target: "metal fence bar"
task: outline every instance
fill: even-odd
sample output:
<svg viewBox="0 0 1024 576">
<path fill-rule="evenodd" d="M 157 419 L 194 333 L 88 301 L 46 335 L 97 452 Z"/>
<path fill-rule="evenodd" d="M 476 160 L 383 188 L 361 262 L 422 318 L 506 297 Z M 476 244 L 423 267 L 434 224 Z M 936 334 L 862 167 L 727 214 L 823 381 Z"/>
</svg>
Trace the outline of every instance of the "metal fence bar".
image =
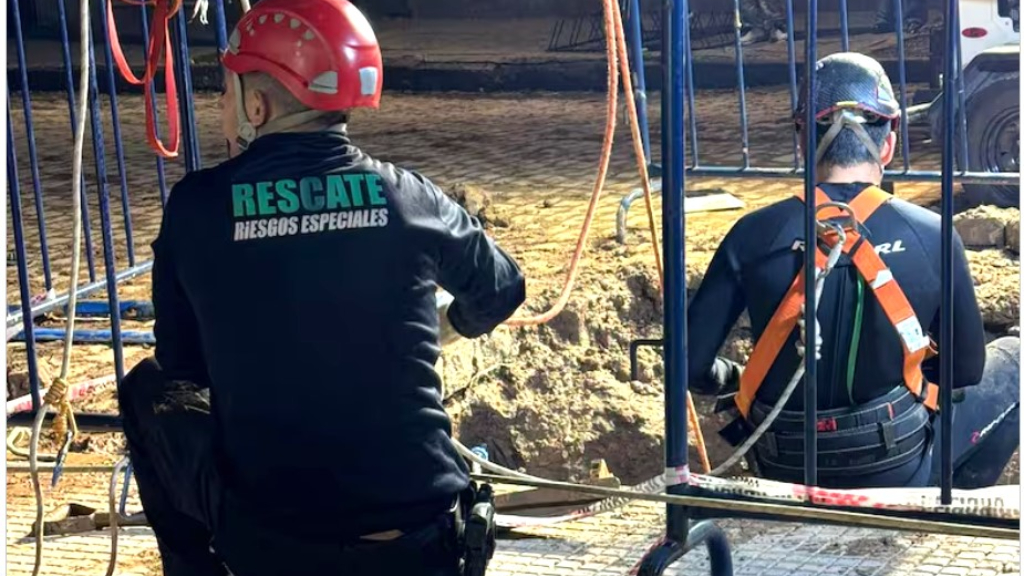
<svg viewBox="0 0 1024 576">
<path fill-rule="evenodd" d="M 109 197 L 109 189 L 107 183 L 103 130 L 93 44 L 88 45 L 90 63 L 89 80 L 90 117 L 97 176 L 97 188 L 103 246 L 104 270 L 108 286 L 107 295 L 112 310 L 119 309 L 117 289 L 116 268 Z M 121 382 L 124 375 L 123 347 L 121 340 L 120 319 L 119 315 L 111 315 L 111 324 L 116 381 Z"/>
<path fill-rule="evenodd" d="M 53 287 L 50 258 L 48 247 L 38 159 L 36 144 L 24 43 L 22 31 L 20 9 L 18 0 L 11 0 L 11 8 L 9 13 L 12 17 L 13 25 L 17 47 L 17 60 L 21 75 L 21 87 L 20 91 L 23 107 L 35 205 L 42 264 L 44 275 L 45 290 L 49 296 Z M 10 107 L 10 97 L 7 105 Z"/>
<path fill-rule="evenodd" d="M 155 155 L 157 173 L 158 187 L 161 200 L 161 206 L 165 205 L 167 200 L 168 190 L 165 171 L 164 160 L 160 155 Z M 160 139 L 160 128 L 159 111 L 156 101 L 156 91 L 151 89 L 150 98 L 143 104 L 148 107 L 153 115 L 156 137 Z M 145 4 L 140 4 L 142 28 L 142 42 L 144 47 L 149 45 L 149 34 L 147 8 Z M 155 79 L 150 79 L 150 87 L 155 83 Z"/>
<path fill-rule="evenodd" d="M 73 343 L 99 343 L 116 345 L 114 339 L 115 337 L 112 330 L 104 330 L 76 329 L 72 335 Z M 153 332 L 128 330 L 119 332 L 118 337 L 121 345 L 129 344 L 138 345 L 155 345 L 156 341 Z M 61 342 L 67 339 L 66 328 L 42 328 L 36 327 L 34 335 L 35 342 Z M 23 332 L 16 335 L 11 341 L 27 341 L 28 337 L 27 333 Z"/>
<path fill-rule="evenodd" d="M 697 109 L 695 101 L 695 89 L 691 26 L 688 13 L 686 19 L 687 23 L 682 30 L 684 49 L 684 89 L 688 116 L 690 136 L 690 145 L 692 160 L 691 166 L 695 168 L 699 166 L 699 155 Z"/>
<path fill-rule="evenodd" d="M 182 147 L 187 172 L 197 170 L 202 166 L 198 137 L 196 131 L 196 124 L 193 97 L 193 85 L 189 65 L 190 61 L 187 33 L 187 17 L 184 11 L 179 11 L 175 17 L 176 25 L 171 27 L 172 44 L 177 47 L 178 53 L 175 63 L 177 75 L 180 80 L 178 86 L 181 111 Z"/>
<path fill-rule="evenodd" d="M 806 54 L 805 61 L 806 95 L 804 141 L 805 211 L 804 287 L 805 293 L 805 333 L 810 336 L 817 333 L 817 306 L 815 289 L 816 277 L 816 166 L 817 130 L 815 98 L 816 94 L 816 81 L 818 0 L 808 0 L 806 31 Z M 803 399 L 804 405 L 804 485 L 814 487 L 817 483 L 817 360 L 814 348 L 815 335 L 806 338 L 809 344 L 804 359 L 805 366 Z"/>
<path fill-rule="evenodd" d="M 100 30 L 106 40 L 103 47 L 104 62 L 107 69 L 107 90 L 111 115 L 116 162 L 119 174 L 125 236 L 126 236 L 126 255 L 130 266 L 135 266 L 135 257 L 133 233 L 127 179 L 125 158 L 115 78 L 115 71 L 109 39 L 107 17 L 107 2 L 99 2 L 101 7 L 100 24 Z"/>
<path fill-rule="evenodd" d="M 946 0 L 946 28 L 944 54 L 943 100 L 944 136 L 942 145 L 941 222 L 941 260 L 940 351 L 940 417 L 942 432 L 940 436 L 940 503 L 947 505 L 952 501 L 952 385 L 954 363 L 953 344 L 953 322 L 953 268 L 954 264 L 953 229 L 953 173 L 955 100 L 949 96 L 956 85 L 957 74 L 955 52 L 959 39 L 956 23 L 958 19 L 958 6 L 956 0 Z"/>
<path fill-rule="evenodd" d="M 956 72 L 957 114 L 959 120 L 960 136 L 959 140 L 960 146 L 960 159 L 957 165 L 959 170 L 970 170 L 968 153 L 967 114 L 965 104 L 965 93 L 962 57 L 961 26 L 959 20 L 959 9 L 956 9 L 956 23 L 951 24 L 956 38 L 954 50 L 956 58 L 955 68 Z M 954 130 L 946 137 L 953 138 Z"/>
<path fill-rule="evenodd" d="M 69 301 L 69 293 L 64 293 L 54 298 L 31 306 L 26 312 L 24 308 L 19 312 L 7 316 L 7 329 L 22 323 L 25 317 L 36 318 L 52 311 L 66 307 Z M 153 265 L 152 261 L 148 261 L 134 267 L 118 272 L 115 276 L 116 283 L 120 283 L 147 273 L 151 270 Z M 80 287 L 76 292 L 79 299 L 107 288 L 107 280 L 105 278 Z"/>
<path fill-rule="evenodd" d="M 741 23 L 739 18 L 740 10 L 740 0 L 734 0 L 734 8 L 736 16 L 734 27 L 734 43 L 737 78 L 739 93 L 739 110 L 741 133 L 743 168 L 750 168 L 749 123 L 747 115 L 745 75 L 743 59 L 743 50 L 741 38 Z"/>
<path fill-rule="evenodd" d="M 64 0 L 55 0 L 58 8 L 60 23 L 60 32 L 62 47 L 62 56 L 67 86 L 67 96 L 70 118 L 70 124 L 72 132 L 77 125 L 76 98 L 74 91 L 75 84 L 73 74 L 73 66 L 70 51 L 70 42 L 68 32 L 68 23 Z M 81 205 L 82 231 L 89 278 L 90 282 L 96 282 L 95 260 L 93 247 L 90 215 L 87 198 L 87 188 L 85 184 L 85 175 L 83 170 L 80 187 L 82 199 Z M 82 94 L 77 97 L 86 98 L 89 96 Z"/>
<path fill-rule="evenodd" d="M 626 31 L 630 55 L 633 62 L 632 67 L 634 94 L 632 95 L 635 101 L 641 135 L 643 150 L 645 157 L 645 165 L 649 166 L 652 161 L 647 99 L 643 41 L 642 34 L 642 17 L 640 0 L 629 0 L 627 15 L 627 27 Z"/>
<path fill-rule="evenodd" d="M 683 122 L 685 88 L 684 65 L 680 57 L 685 54 L 684 36 L 688 23 L 688 0 L 664 0 L 663 59 L 662 135 L 663 199 L 664 309 L 665 396 L 666 406 L 666 471 L 675 475 L 675 480 L 666 486 L 669 494 L 681 494 L 687 486 L 680 477 L 688 475 L 687 362 L 685 247 L 685 186 Z M 687 512 L 679 507 L 670 505 L 667 509 L 667 534 L 670 540 L 685 542 L 689 524 Z"/>
<path fill-rule="evenodd" d="M 25 318 L 29 318 L 29 312 L 31 305 L 31 297 L 28 279 L 27 256 L 21 209 L 20 188 L 18 177 L 17 163 L 10 106 L 7 106 L 7 166 L 8 188 L 17 263 L 17 272 L 22 312 Z M 30 319 L 24 323 L 27 363 L 33 413 L 41 407 L 39 377 L 36 354 L 33 325 Z"/>
<path fill-rule="evenodd" d="M 798 103 L 798 82 L 796 66 L 795 39 L 794 40 L 795 22 L 793 6 L 793 0 L 786 0 L 787 41 L 787 52 L 788 64 L 791 113 L 795 113 Z M 799 134 L 794 129 L 793 134 L 793 169 L 799 169 L 800 165 L 799 140 Z"/>
<path fill-rule="evenodd" d="M 844 52 L 850 52 L 849 15 L 848 0 L 839 0 L 839 13 L 840 21 L 841 43 L 841 50 Z M 898 4 L 901 0 L 897 0 Z"/>
<path fill-rule="evenodd" d="M 901 114 L 900 119 L 900 139 L 902 159 L 905 173 L 910 171 L 909 122 L 907 111 L 907 93 L 908 89 L 906 69 L 905 31 L 903 25 L 903 0 L 895 0 L 893 3 L 897 25 L 896 27 L 897 49 L 899 62 L 898 69 L 900 89 L 899 101 Z"/>
</svg>

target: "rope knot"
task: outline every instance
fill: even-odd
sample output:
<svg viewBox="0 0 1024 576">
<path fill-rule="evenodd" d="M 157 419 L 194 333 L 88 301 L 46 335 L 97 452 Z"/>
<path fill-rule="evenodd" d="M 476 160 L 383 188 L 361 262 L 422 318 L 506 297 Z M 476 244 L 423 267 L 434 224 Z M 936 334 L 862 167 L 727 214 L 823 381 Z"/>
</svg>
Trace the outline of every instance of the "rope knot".
<svg viewBox="0 0 1024 576">
<path fill-rule="evenodd" d="M 78 431 L 77 424 L 68 395 L 69 384 L 65 378 L 58 377 L 53 380 L 49 389 L 44 397 L 45 402 L 55 407 L 57 412 L 52 424 L 52 428 L 55 434 L 58 438 L 62 438 L 67 434 L 69 427 L 73 435 L 77 435 Z"/>
</svg>

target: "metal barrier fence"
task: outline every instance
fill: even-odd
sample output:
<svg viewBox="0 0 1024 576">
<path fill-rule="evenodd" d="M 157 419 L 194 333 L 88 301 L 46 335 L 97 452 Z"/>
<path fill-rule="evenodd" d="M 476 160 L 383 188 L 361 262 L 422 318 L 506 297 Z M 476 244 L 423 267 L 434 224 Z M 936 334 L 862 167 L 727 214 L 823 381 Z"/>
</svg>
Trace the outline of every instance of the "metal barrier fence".
<svg viewBox="0 0 1024 576">
<path fill-rule="evenodd" d="M 685 239 L 685 189 L 687 176 L 804 179 L 806 188 L 806 236 L 815 236 L 814 162 L 808 159 L 801 167 L 797 132 L 792 137 L 793 163 L 792 167 L 760 167 L 751 165 L 742 44 L 738 28 L 734 37 L 743 164 L 736 166 L 706 164 L 701 158 L 698 137 L 688 0 L 664 1 L 661 19 L 664 86 L 661 105 L 662 161 L 651 169 L 661 172 L 665 290 L 664 340 L 666 421 L 666 464 L 669 495 L 693 494 L 680 471 L 688 471 L 686 401 L 687 397 Z M 111 48 L 106 42 L 102 46 L 120 196 L 122 221 L 113 219 L 100 93 L 95 65 L 90 70 L 89 97 L 95 184 L 84 188 L 82 210 L 89 282 L 77 291 L 79 298 L 106 291 L 106 302 L 82 302 L 76 308 L 79 315 L 109 317 L 111 330 L 78 332 L 69 336 L 81 342 L 109 341 L 113 347 L 116 379 L 124 376 L 123 345 L 130 342 L 151 343 L 151 334 L 122 331 L 120 319 L 128 314 L 146 314 L 147 304 L 120 302 L 117 285 L 148 272 L 153 264 L 136 260 L 127 171 Z M 54 277 L 40 172 L 40 155 L 32 121 L 31 97 L 18 0 L 12 0 L 10 15 L 15 38 L 27 145 L 19 148 L 9 104 L 8 109 L 8 180 L 20 303 L 7 312 L 7 335 L 25 341 L 33 413 L 41 406 L 36 342 L 69 337 L 60 330 L 40 329 L 33 320 L 67 306 L 69 295 L 59 291 L 60 282 Z M 967 106 L 972 85 L 960 64 L 960 31 L 958 2 L 947 0 L 944 88 L 942 101 L 942 164 L 940 170 L 917 170 L 910 163 L 908 123 L 901 123 L 902 169 L 886 173 L 887 180 L 940 181 L 942 186 L 942 310 L 952 309 L 952 228 L 953 182 L 1014 186 L 1020 175 L 969 165 Z M 685 551 L 705 540 L 709 543 L 714 574 L 731 574 L 725 537 L 709 523 L 690 527 L 700 510 L 669 503 L 665 542 L 646 557 L 640 573 L 659 574 Z M 183 158 L 187 172 L 202 166 L 192 96 L 186 13 L 177 13 L 171 31 L 182 116 Z M 628 21 L 636 100 L 639 106 L 645 152 L 651 160 L 650 134 L 647 128 L 640 0 L 629 0 Z M 817 484 L 816 364 L 809 354 L 805 366 L 806 437 L 805 485 Z M 28 154 L 32 177 L 32 194 L 39 256 L 38 267 L 29 266 L 36 249 L 30 250 L 18 168 L 18 154 Z M 67 95 L 72 126 L 76 121 L 71 51 L 64 4 L 58 1 L 63 62 L 69 88 Z M 921 111 L 908 107 L 902 5 L 896 1 L 900 104 L 904 117 Z M 943 430 L 950 430 L 952 354 L 943 354 L 942 359 L 941 396 Z M 804 63 L 817 61 L 817 0 L 808 0 Z M 950 502 L 952 485 L 950 434 L 941 436 L 942 502 Z M 102 264 L 96 262 L 86 190 L 96 191 L 98 203 Z M 808 249 L 806 263 L 807 331 L 814 332 L 814 252 Z M 796 47 L 792 32 L 787 41 L 790 105 L 795 110 L 798 90 Z M 77 418 L 82 430 L 111 431 L 121 427 L 116 417 L 83 414 Z M 223 0 L 212 1 L 219 48 L 224 49 L 227 39 Z M 167 197 L 166 164 L 160 157 L 155 162 L 161 204 Z M 840 0 L 842 47 L 849 49 L 849 27 L 845 0 Z M 952 349 L 952 322 L 944 322 L 939 348 Z M 791 33 L 795 27 L 793 0 L 786 0 L 786 20 Z M 14 414 L 8 424 L 25 425 L 34 415 Z M 810 137 L 803 143 L 807 158 L 814 159 L 815 141 Z M 148 37 L 146 7 L 141 5 L 144 42 Z M 117 226 L 125 239 L 123 248 L 114 240 Z M 814 66 L 807 66 L 808 84 L 813 87 Z M 107 19 L 99 18 L 101 32 L 106 36 Z M 625 210 L 638 195 L 631 194 L 623 202 Z M 156 109 L 155 97 L 143 105 Z"/>
<path fill-rule="evenodd" d="M 125 310 L 119 301 L 117 286 L 151 271 L 152 261 L 140 262 L 136 256 L 128 168 L 118 96 L 118 83 L 108 34 L 107 3 L 99 2 L 101 14 L 92 20 L 105 41 L 89 46 L 89 93 L 76 98 L 88 98 L 95 181 L 82 183 L 82 223 L 88 281 L 76 291 L 79 298 L 106 292 L 106 302 L 78 301 L 78 315 L 109 318 L 110 330 L 75 330 L 75 342 L 111 342 L 117 380 L 124 376 L 124 343 L 152 343 L 152 334 L 121 331 L 121 314 L 109 314 L 109 310 Z M 41 405 L 37 342 L 65 339 L 64 330 L 39 328 L 33 322 L 44 315 L 66 310 L 70 294 L 58 289 L 63 279 L 55 278 L 47 232 L 55 229 L 47 223 L 37 136 L 32 114 L 32 96 L 19 0 L 12 0 L 9 15 L 15 43 L 25 135 L 21 147 L 11 113 L 14 102 L 9 93 L 7 140 L 8 145 L 7 172 L 17 272 L 19 305 L 9 306 L 6 325 L 7 339 L 25 342 L 33 411 Z M 175 54 L 174 69 L 182 115 L 182 158 L 185 172 L 200 168 L 201 160 L 193 106 L 188 34 L 186 28 L 188 14 L 181 10 L 172 20 L 169 32 Z M 68 88 L 66 92 L 71 130 L 76 122 L 76 101 L 72 47 L 68 27 L 70 15 L 63 0 L 55 2 L 58 14 L 62 65 Z M 24 200 L 19 179 L 17 155 L 28 152 L 38 246 L 30 250 L 22 204 Z M 213 0 L 212 4 L 219 48 L 226 47 L 226 25 L 223 0 Z M 161 206 L 166 200 L 168 192 L 167 166 L 163 157 L 155 156 L 155 171 Z M 112 179 L 104 111 L 109 115 L 119 196 L 112 200 Z M 149 9 L 144 5 L 138 6 L 143 46 L 150 40 Z M 96 193 L 100 236 L 97 250 L 88 197 Z M 107 108 L 103 106 L 96 62 L 102 56 Z M 145 104 L 151 109 L 159 122 L 156 90 Z M 119 204 L 123 217 L 117 222 L 111 212 Z M 30 264 L 38 250 L 38 267 Z M 96 262 L 96 252 L 101 250 L 102 262 Z M 114 238 L 123 235 L 123 244 Z"/>
</svg>

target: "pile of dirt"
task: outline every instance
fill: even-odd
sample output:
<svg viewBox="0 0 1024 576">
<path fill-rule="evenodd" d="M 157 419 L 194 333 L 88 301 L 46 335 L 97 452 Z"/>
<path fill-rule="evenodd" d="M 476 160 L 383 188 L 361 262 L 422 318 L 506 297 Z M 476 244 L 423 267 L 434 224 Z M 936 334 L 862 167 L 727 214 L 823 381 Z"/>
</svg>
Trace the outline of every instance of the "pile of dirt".
<svg viewBox="0 0 1024 576">
<path fill-rule="evenodd" d="M 479 187 L 464 183 L 458 183 L 445 189 L 445 194 L 451 198 L 468 212 L 470 216 L 477 218 L 485 229 L 498 228 L 503 228 L 509 225 L 508 219 L 504 218 L 496 207 L 489 192 Z"/>
<path fill-rule="evenodd" d="M 628 484 L 650 479 L 663 469 L 663 366 L 658 348 L 640 348 L 634 379 L 630 369 L 629 348 L 631 339 L 660 338 L 663 307 L 655 274 L 640 264 L 625 264 L 614 269 L 582 274 L 574 297 L 552 322 L 538 327 L 503 328 L 484 340 L 461 343 L 446 352 L 440 369 L 449 388 L 446 401 L 458 438 L 468 446 L 486 444 L 492 462 L 551 478 L 576 480 L 585 475 L 589 461 L 603 457 L 611 471 Z M 713 460 L 721 461 L 728 447 L 712 438 L 721 423 L 710 415 L 705 422 Z M 737 360 L 745 359 L 744 330 L 740 327 L 731 339 L 728 355 Z M 520 314 L 545 311 L 543 304 L 556 301 L 558 293 L 550 290 L 531 302 Z M 700 412 L 710 414 L 709 402 L 700 402 Z"/>
</svg>

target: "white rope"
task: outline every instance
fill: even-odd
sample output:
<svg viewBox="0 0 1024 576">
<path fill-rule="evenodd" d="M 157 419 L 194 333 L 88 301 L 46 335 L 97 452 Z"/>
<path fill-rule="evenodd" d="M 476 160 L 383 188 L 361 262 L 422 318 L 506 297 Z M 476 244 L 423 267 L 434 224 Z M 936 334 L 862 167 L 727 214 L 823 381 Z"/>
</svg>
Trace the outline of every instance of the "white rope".
<svg viewBox="0 0 1024 576">
<path fill-rule="evenodd" d="M 804 317 L 806 310 L 802 307 L 799 323 L 801 330 L 801 340 L 796 345 L 801 361 L 789 383 L 765 419 L 737 450 L 723 463 L 710 472 L 709 476 L 718 476 L 727 471 L 741 459 L 767 431 L 789 400 L 805 373 L 806 338 Z M 823 224 L 819 221 L 819 226 L 835 231 L 839 239 L 830 252 L 823 270 L 816 268 L 815 289 L 815 303 L 819 302 L 823 291 L 824 281 L 834 267 L 842 253 L 846 240 L 846 233 L 841 225 Z M 819 323 L 815 321 L 815 360 L 820 359 L 820 349 L 822 344 Z M 818 211 L 825 207 L 838 207 L 850 213 L 850 208 L 844 204 L 836 203 L 828 203 L 818 207 Z M 817 250 L 816 242 L 808 242 L 804 250 Z"/>
<path fill-rule="evenodd" d="M 72 193 L 73 239 L 67 325 L 59 380 L 65 382 L 69 372 L 76 311 L 82 237 L 82 223 L 81 214 L 83 173 L 83 154 L 89 99 L 89 85 L 90 73 L 89 48 L 92 44 L 90 29 L 90 9 L 89 0 L 80 0 L 80 74 L 78 92 L 77 124 L 75 130 L 72 166 Z M 29 460 L 32 482 L 36 500 L 36 519 L 35 532 L 36 546 L 33 576 L 38 576 L 42 565 L 44 509 L 43 496 L 38 473 L 38 448 L 39 438 L 49 403 L 45 401 L 40 406 L 33 425 L 30 443 Z"/>
</svg>

